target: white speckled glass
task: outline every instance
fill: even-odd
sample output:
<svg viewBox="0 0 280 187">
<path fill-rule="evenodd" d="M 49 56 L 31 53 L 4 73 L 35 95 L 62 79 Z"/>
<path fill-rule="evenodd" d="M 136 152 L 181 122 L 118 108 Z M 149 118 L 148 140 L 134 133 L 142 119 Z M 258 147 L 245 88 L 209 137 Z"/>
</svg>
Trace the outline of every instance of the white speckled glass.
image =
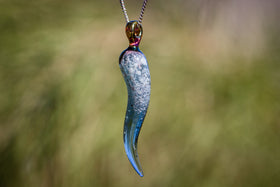
<svg viewBox="0 0 280 187">
<path fill-rule="evenodd" d="M 124 139 L 125 149 L 128 157 L 132 165 L 139 175 L 143 177 L 143 172 L 140 164 L 137 152 L 137 142 L 141 127 L 145 117 L 148 108 L 150 97 L 151 83 L 150 74 L 147 61 L 144 55 L 141 51 L 133 49 L 134 48 L 129 48 L 123 52 L 121 56 L 119 65 L 126 83 L 127 87 L 128 97 L 128 101 L 126 115 L 124 125 Z"/>
</svg>

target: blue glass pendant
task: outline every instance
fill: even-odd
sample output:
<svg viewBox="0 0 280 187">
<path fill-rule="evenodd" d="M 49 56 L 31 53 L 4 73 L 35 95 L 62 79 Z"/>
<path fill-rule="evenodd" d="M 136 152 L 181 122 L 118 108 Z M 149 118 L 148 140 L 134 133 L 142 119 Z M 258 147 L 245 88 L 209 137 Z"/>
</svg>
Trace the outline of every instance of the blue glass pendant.
<svg viewBox="0 0 280 187">
<path fill-rule="evenodd" d="M 143 53 L 139 49 L 138 47 L 142 37 L 142 25 L 137 22 L 139 21 L 129 21 L 126 26 L 126 34 L 129 40 L 129 47 L 121 53 L 119 60 L 119 65 L 125 81 L 127 87 L 128 97 L 128 101 L 125 119 L 124 124 L 124 130 L 123 134 L 125 150 L 129 160 L 136 171 L 142 178 L 143 172 L 139 160 L 137 150 L 137 142 L 140 131 L 149 105 L 150 97 L 151 82 L 149 69 L 147 61 Z"/>
</svg>

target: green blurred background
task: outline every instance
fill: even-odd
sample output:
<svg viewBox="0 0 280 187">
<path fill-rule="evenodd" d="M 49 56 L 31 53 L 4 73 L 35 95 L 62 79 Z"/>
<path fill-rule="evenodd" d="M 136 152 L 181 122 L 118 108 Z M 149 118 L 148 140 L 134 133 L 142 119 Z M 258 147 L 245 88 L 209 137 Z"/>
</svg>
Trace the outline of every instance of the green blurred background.
<svg viewBox="0 0 280 187">
<path fill-rule="evenodd" d="M 140 186 L 240 187 L 275 187 L 280 185 L 280 54 L 279 0 L 240 0 L 215 1 L 211 0 L 175 0 L 171 1 L 149 0 L 143 22 L 144 34 L 141 47 L 149 62 L 152 81 L 152 92 L 150 106 L 138 142 L 139 155 L 145 176 L 141 179 L 132 168 L 124 152 L 122 131 L 127 99 L 126 88 L 118 64 L 119 54 L 129 45 L 124 32 L 125 21 L 120 8 L 119 1 L 75 0 L 0 0 L 0 187 L 39 187 Z M 131 19 L 138 19 L 142 0 L 128 0 L 127 5 L 128 13 Z"/>
</svg>

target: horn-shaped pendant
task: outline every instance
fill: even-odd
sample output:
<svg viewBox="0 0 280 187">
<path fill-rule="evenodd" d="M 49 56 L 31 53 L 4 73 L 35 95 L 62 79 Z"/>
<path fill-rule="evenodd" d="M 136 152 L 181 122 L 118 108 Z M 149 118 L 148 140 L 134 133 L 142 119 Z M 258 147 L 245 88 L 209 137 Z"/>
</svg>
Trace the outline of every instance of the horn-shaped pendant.
<svg viewBox="0 0 280 187">
<path fill-rule="evenodd" d="M 139 21 L 129 21 L 126 26 L 126 34 L 129 40 L 129 47 L 121 53 L 119 60 L 119 65 L 123 75 L 126 85 L 127 85 L 128 99 L 126 114 L 124 124 L 124 130 L 123 134 L 125 150 L 129 160 L 136 171 L 143 178 L 143 172 L 139 160 L 137 150 L 137 142 L 141 127 L 145 117 L 148 108 L 150 97 L 150 91 L 151 85 L 150 74 L 147 61 L 143 53 L 138 48 L 140 41 L 142 37 L 142 25 L 137 22 Z"/>
</svg>

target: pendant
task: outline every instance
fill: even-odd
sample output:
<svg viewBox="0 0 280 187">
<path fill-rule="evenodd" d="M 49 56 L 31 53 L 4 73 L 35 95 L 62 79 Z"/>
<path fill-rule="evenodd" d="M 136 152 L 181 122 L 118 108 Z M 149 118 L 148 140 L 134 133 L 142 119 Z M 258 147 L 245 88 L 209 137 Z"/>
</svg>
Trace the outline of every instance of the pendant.
<svg viewBox="0 0 280 187">
<path fill-rule="evenodd" d="M 130 162 L 138 174 L 143 178 L 143 172 L 139 160 L 137 150 L 137 142 L 140 131 L 148 108 L 150 97 L 151 82 L 149 69 L 147 61 L 143 53 L 139 49 L 138 47 L 142 37 L 142 25 L 137 22 L 139 21 L 129 21 L 126 26 L 126 34 L 129 40 L 129 47 L 121 53 L 119 60 L 119 65 L 125 81 L 127 88 L 128 96 L 128 100 L 126 114 L 124 124 L 124 130 L 123 134 L 125 151 Z"/>
</svg>

